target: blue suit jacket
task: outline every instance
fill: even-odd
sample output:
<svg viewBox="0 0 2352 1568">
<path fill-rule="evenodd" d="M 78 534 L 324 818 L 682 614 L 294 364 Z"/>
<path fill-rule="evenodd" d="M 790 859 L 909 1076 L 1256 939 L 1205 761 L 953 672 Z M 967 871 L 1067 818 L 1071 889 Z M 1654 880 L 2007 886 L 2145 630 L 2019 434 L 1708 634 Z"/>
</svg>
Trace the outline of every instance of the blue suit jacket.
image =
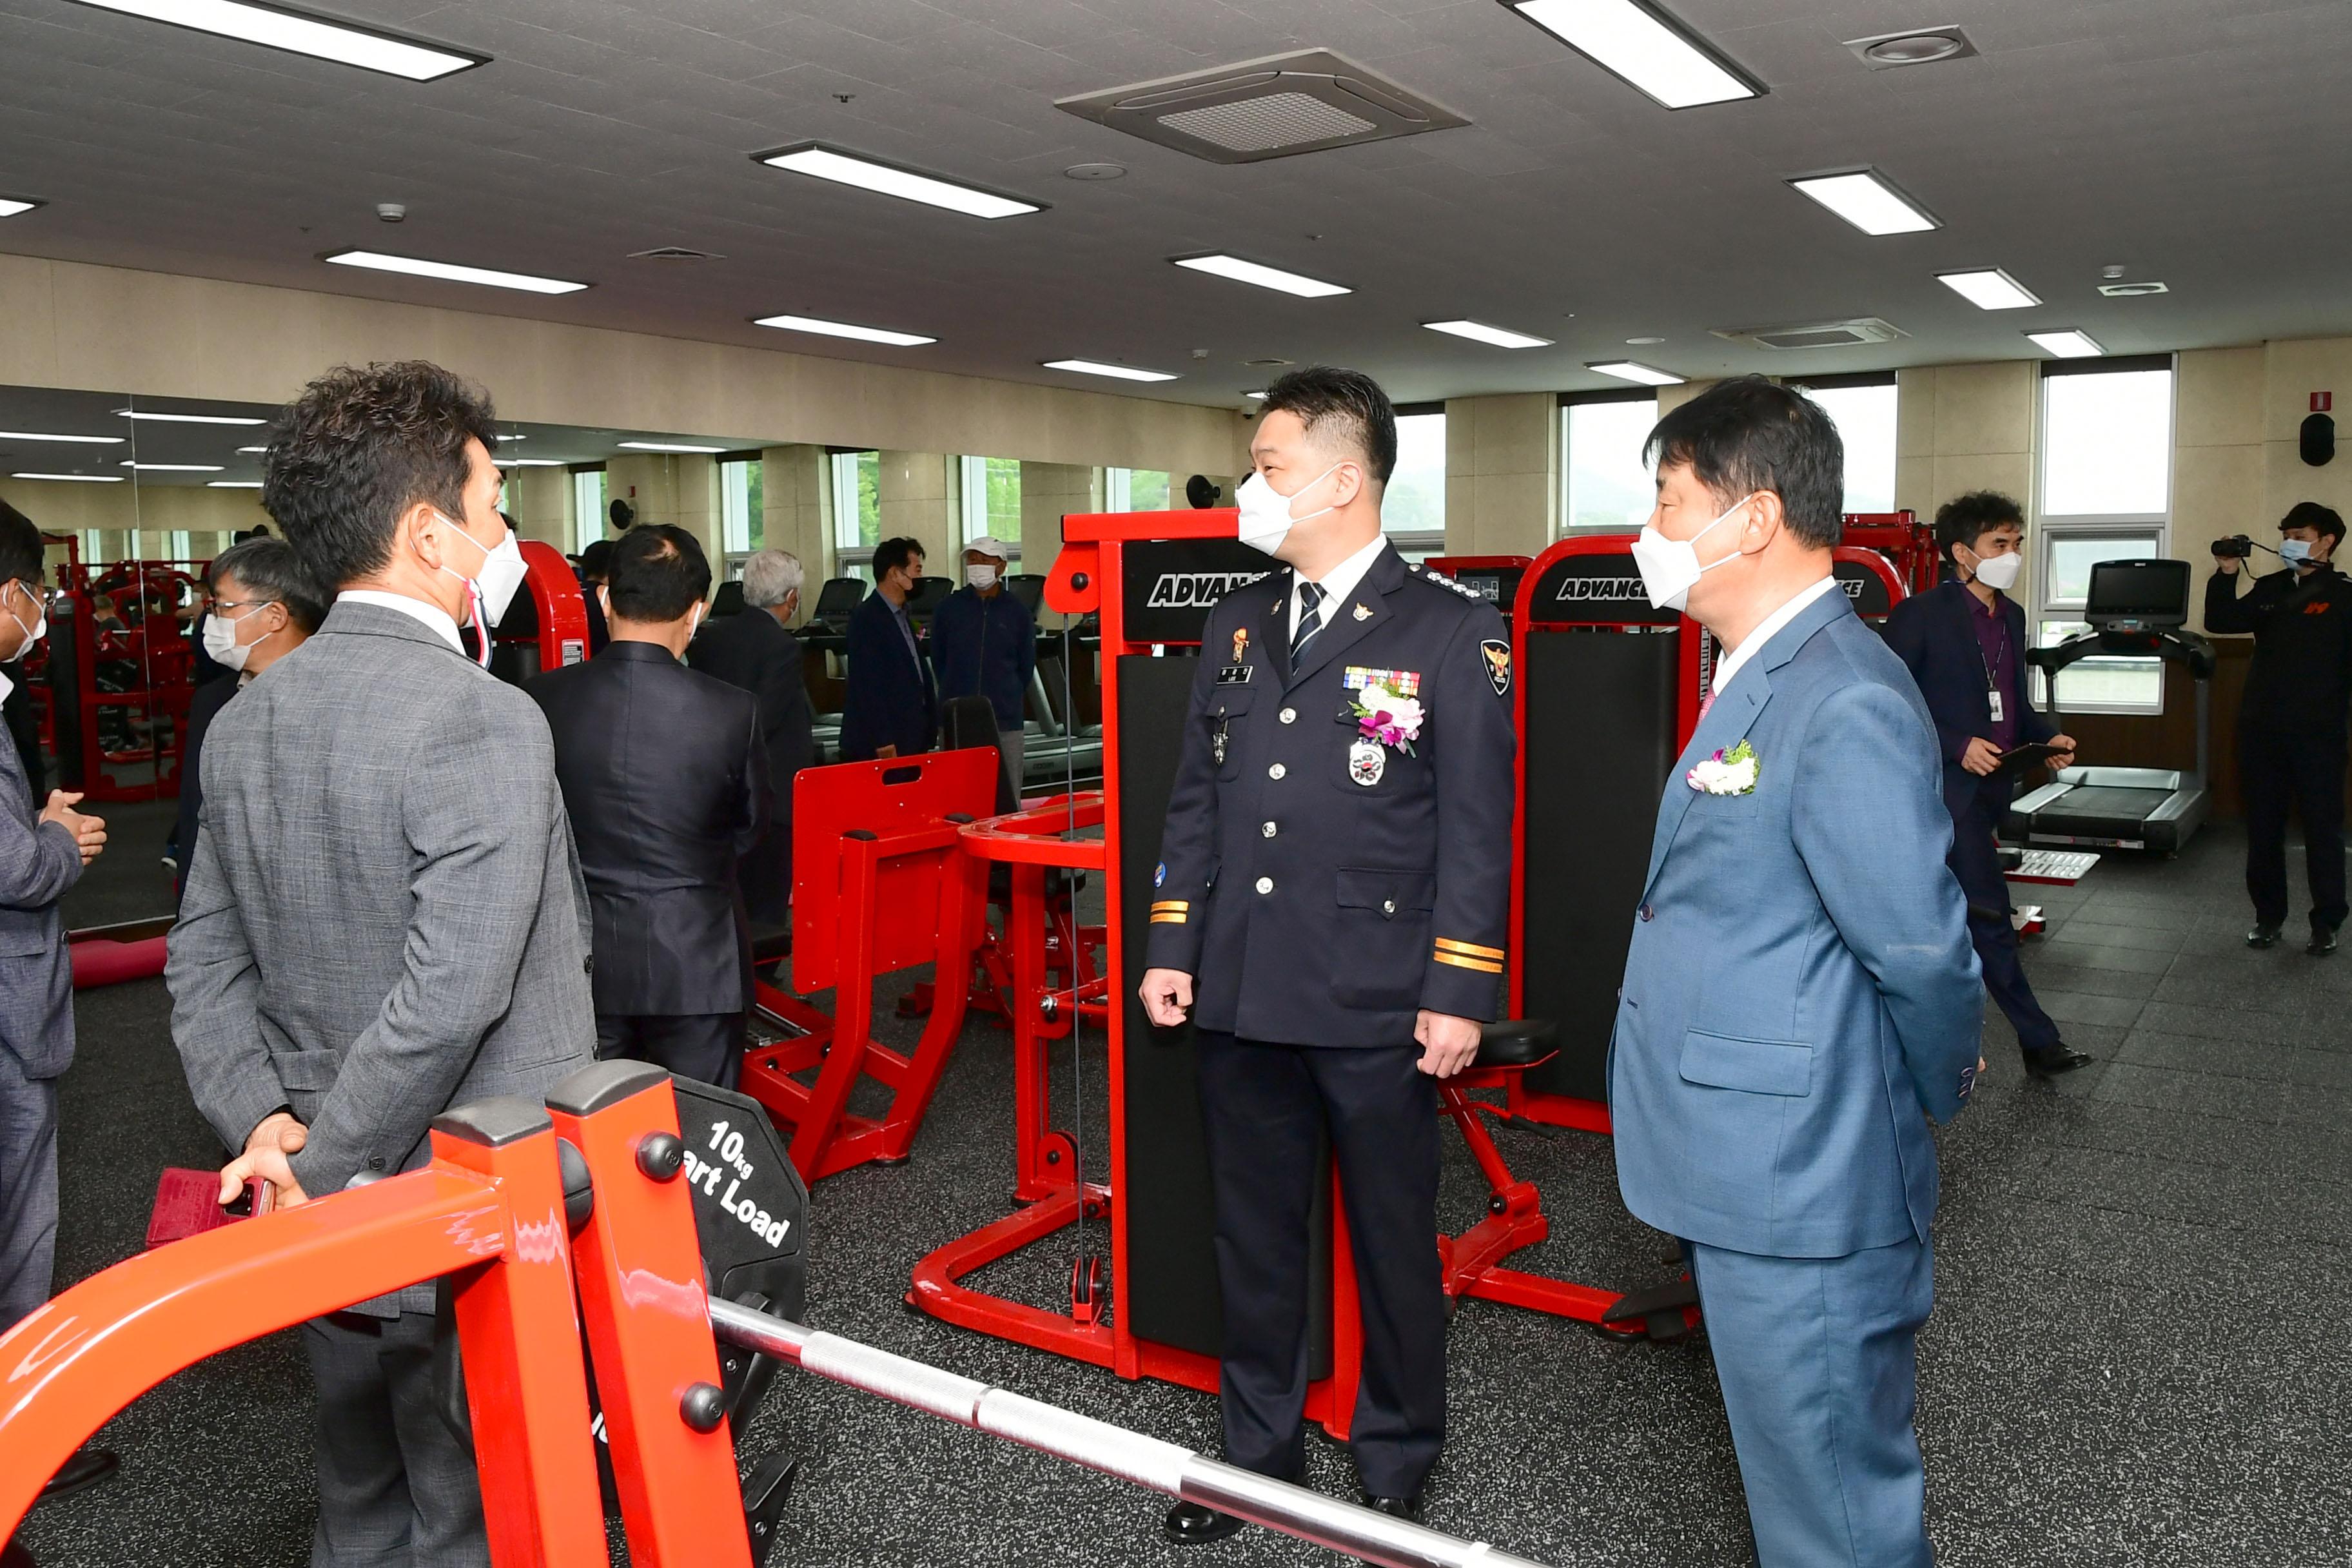
<svg viewBox="0 0 2352 1568">
<path fill-rule="evenodd" d="M 909 651 L 890 604 L 877 591 L 870 594 L 853 612 L 846 633 L 846 686 L 839 741 L 842 761 L 872 760 L 882 746 L 895 745 L 901 755 L 929 752 L 937 738 L 936 689 L 928 658 Z"/>
<path fill-rule="evenodd" d="M 1768 1257 L 1832 1258 L 1927 1234 L 1938 1185 L 1928 1118 L 1948 1119 L 1964 1105 L 1978 1059 L 1983 1001 L 1960 889 L 1944 861 L 1951 841 L 1929 715 L 1902 665 L 1836 592 L 1810 605 L 1742 666 L 1701 723 L 1665 786 L 1612 1042 L 1612 1105 L 1621 1189 L 1631 1212 L 1657 1229 L 1703 1244 Z M 1747 739 L 1760 762 L 1753 793 L 1706 795 L 1685 782 L 1695 763 Z"/>
<path fill-rule="evenodd" d="M 1970 616 L 1981 613 L 1964 584 L 1951 580 L 1895 605 L 1885 626 L 1885 639 L 1908 668 L 1927 705 L 1943 765 L 1943 791 L 1948 807 L 1957 820 L 1987 785 L 2000 790 L 2001 805 L 2013 794 L 2013 780 L 1992 784 L 1960 765 L 1971 739 L 1989 736 L 1990 716 L 1985 665 Z M 2058 731 L 2051 721 L 2030 705 L 2022 656 L 2028 647 L 2024 611 L 2017 602 L 2003 596 L 2000 603 L 2017 657 L 2001 672 L 2005 710 L 2016 717 L 2018 743 L 2047 742 Z"/>
</svg>

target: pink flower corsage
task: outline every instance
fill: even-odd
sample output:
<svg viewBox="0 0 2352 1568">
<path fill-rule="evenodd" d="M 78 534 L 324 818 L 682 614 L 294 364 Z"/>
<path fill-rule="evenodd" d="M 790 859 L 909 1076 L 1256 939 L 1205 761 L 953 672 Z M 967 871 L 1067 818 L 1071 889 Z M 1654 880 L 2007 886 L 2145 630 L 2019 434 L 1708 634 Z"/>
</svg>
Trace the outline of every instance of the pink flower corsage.
<svg viewBox="0 0 2352 1568">
<path fill-rule="evenodd" d="M 1418 739 L 1424 713 L 1417 698 L 1402 696 L 1387 686 L 1371 683 L 1361 689 L 1350 710 L 1358 719 L 1360 734 L 1408 755 L 1414 754 L 1412 742 Z"/>
</svg>

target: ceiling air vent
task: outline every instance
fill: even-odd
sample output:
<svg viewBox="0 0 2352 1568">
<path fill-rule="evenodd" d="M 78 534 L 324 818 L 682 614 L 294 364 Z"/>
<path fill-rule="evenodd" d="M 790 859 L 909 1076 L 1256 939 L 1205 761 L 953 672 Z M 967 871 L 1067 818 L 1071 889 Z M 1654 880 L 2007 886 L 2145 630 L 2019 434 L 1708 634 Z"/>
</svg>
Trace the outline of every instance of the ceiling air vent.
<svg viewBox="0 0 2352 1568">
<path fill-rule="evenodd" d="M 2168 293 L 2168 284 L 2160 281 L 2146 280 L 2140 281 L 2115 282 L 2103 284 L 2098 289 L 2099 294 L 2110 298 L 2133 298 Z"/>
<path fill-rule="evenodd" d="M 1241 163 L 1374 142 L 1466 124 L 1468 121 L 1328 50 L 1314 50 L 1265 58 L 1057 100 L 1064 110 L 1201 159 L 1220 163 Z"/>
<path fill-rule="evenodd" d="M 717 254 L 684 247 L 664 246 L 630 254 L 630 258 L 676 262 L 724 259 Z"/>
<path fill-rule="evenodd" d="M 1714 329 L 1711 335 L 1748 347 L 1778 351 L 1836 348 L 1890 342 L 1907 335 L 1891 323 L 1878 317 L 1740 329 Z"/>
</svg>

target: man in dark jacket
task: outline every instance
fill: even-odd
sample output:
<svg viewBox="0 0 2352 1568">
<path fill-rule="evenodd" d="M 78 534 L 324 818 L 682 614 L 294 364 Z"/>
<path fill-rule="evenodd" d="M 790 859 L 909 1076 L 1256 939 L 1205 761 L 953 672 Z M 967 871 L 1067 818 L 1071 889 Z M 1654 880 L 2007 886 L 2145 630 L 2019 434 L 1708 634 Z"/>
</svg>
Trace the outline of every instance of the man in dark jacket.
<svg viewBox="0 0 2352 1568">
<path fill-rule="evenodd" d="M 804 575 L 801 563 L 787 552 L 762 549 L 746 560 L 743 579 L 745 611 L 708 625 L 690 645 L 687 655 L 689 667 L 753 694 L 766 743 L 769 778 L 768 828 L 743 860 L 740 874 L 750 917 L 755 925 L 781 925 L 788 920 L 792 879 L 793 780 L 800 769 L 814 764 L 813 718 L 799 642 L 789 628 L 797 615 Z"/>
<path fill-rule="evenodd" d="M 1988 988 L 2018 1035 L 2027 1071 L 2041 1078 L 2073 1070 L 2093 1059 L 2063 1045 L 2058 1026 L 2041 1006 L 2020 963 L 2006 879 L 1999 862 L 1996 835 L 2016 788 L 2018 771 L 1998 771 L 2001 754 L 2028 742 L 2053 744 L 2052 766 L 2071 765 L 2075 742 L 2032 707 L 2023 658 L 2028 645 L 2023 608 L 2006 595 L 2022 568 L 2023 518 L 2017 501 L 1990 489 L 1963 495 L 1938 510 L 1937 541 L 1955 573 L 1936 587 L 1895 605 L 1885 627 L 1885 640 L 1909 668 L 1934 719 L 1944 765 L 1944 796 L 1955 825 L 1949 863 L 1968 899 L 1969 932 Z"/>
<path fill-rule="evenodd" d="M 2334 510 L 2306 500 L 2291 509 L 2280 524 L 2284 570 L 2260 577 L 2243 599 L 2236 594 L 2242 556 L 2219 556 L 2207 593 L 2206 626 L 2210 633 L 2255 635 L 2255 651 L 2242 706 L 2238 736 L 2248 836 L 2247 887 L 2256 910 L 2248 945 L 2265 949 L 2277 942 L 2288 911 L 2284 836 L 2290 804 L 2303 821 L 2311 900 L 2309 954 L 2332 954 L 2347 911 L 2343 837 L 2347 703 L 2352 701 L 2352 584 L 2331 561 L 2347 528 Z"/>
<path fill-rule="evenodd" d="M 919 753 L 932 750 L 937 735 L 937 693 L 930 665 L 919 642 L 908 611 L 908 604 L 926 562 L 921 545 L 910 538 L 895 538 L 881 542 L 872 559 L 877 588 L 853 613 L 845 637 L 846 685 L 840 738 L 843 761 L 861 761 Z"/>
<path fill-rule="evenodd" d="M 616 542 L 604 594 L 612 642 L 590 661 L 540 674 L 525 687 L 544 712 L 554 741 L 556 768 L 593 917 L 593 989 L 598 1057 L 644 1059 L 680 1076 L 732 1088 L 738 1077 L 750 954 L 736 864 L 763 828 L 768 763 L 752 696 L 684 667 L 679 658 L 698 624 L 712 576 L 694 536 L 674 526 L 647 524 Z"/>
<path fill-rule="evenodd" d="M 1028 609 L 1004 588 L 1003 575 L 1013 550 L 1001 541 L 984 535 L 969 543 L 964 553 L 966 584 L 940 604 L 930 626 L 931 651 L 941 700 L 978 695 L 986 697 L 995 711 L 1001 753 L 1016 797 L 1024 778 L 1024 725 L 1027 692 L 1035 661 L 1035 625 Z"/>
</svg>

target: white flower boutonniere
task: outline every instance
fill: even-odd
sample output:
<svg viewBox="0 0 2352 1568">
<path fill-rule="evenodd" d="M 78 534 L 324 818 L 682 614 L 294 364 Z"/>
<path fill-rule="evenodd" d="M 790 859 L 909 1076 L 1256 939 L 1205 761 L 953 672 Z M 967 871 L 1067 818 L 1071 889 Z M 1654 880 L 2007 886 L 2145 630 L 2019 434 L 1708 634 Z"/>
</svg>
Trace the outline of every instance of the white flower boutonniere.
<svg viewBox="0 0 2352 1568">
<path fill-rule="evenodd" d="M 1712 795 L 1737 796 L 1754 793 L 1759 772 L 1759 760 L 1745 739 L 1727 751 L 1718 749 L 1713 755 L 1696 763 L 1685 776 L 1691 789 Z"/>
<path fill-rule="evenodd" d="M 1402 696 L 1384 684 L 1367 684 L 1352 704 L 1352 711 L 1359 721 L 1360 735 L 1411 755 L 1421 731 L 1424 712 L 1417 698 Z"/>
</svg>

